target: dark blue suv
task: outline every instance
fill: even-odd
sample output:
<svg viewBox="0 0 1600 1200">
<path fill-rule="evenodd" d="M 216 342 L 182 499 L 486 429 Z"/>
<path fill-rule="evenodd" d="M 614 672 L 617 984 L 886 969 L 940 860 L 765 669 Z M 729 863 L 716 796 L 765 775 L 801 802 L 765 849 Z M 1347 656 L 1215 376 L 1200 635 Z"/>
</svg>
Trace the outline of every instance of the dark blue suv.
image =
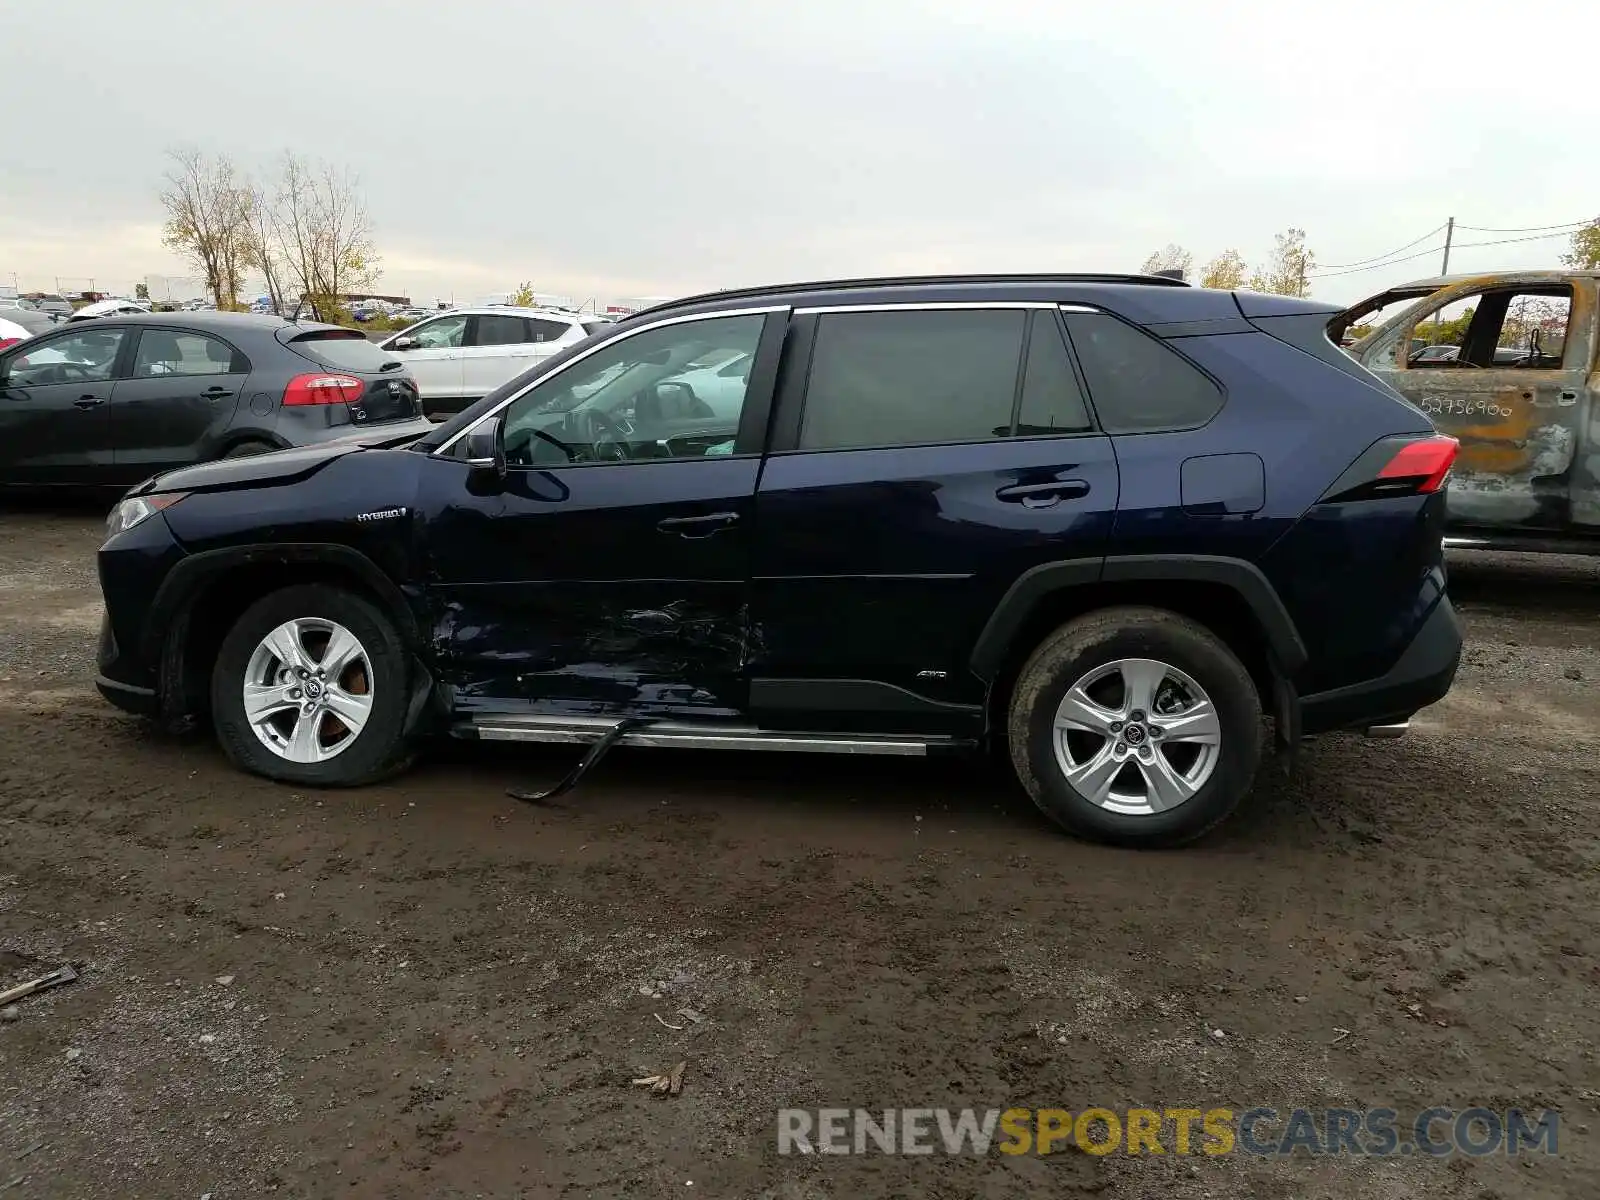
<svg viewBox="0 0 1600 1200">
<path fill-rule="evenodd" d="M 176 723 L 208 715 L 229 757 L 244 769 L 299 785 L 357 785 L 396 771 L 428 732 L 498 740 L 915 755 L 1002 746 L 1038 807 L 1072 832 L 1128 844 L 1168 844 L 1196 837 L 1234 809 L 1256 774 L 1266 714 L 1282 747 L 1339 728 L 1391 736 L 1450 687 L 1462 645 L 1441 565 L 1442 486 L 1457 446 L 1327 339 L 1331 306 L 1137 276 L 1057 275 L 863 280 L 717 292 L 645 311 L 547 360 L 424 437 L 400 446 L 365 439 L 177 470 L 134 488 L 114 512 L 98 564 L 107 607 L 97 684 L 111 702 Z"/>
</svg>

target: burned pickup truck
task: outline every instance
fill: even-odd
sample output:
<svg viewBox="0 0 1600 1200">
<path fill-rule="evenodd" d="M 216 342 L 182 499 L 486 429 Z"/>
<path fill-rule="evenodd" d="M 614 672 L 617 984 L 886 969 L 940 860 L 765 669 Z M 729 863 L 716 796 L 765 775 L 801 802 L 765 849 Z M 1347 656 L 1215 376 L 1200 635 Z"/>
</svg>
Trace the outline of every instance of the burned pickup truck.
<svg viewBox="0 0 1600 1200">
<path fill-rule="evenodd" d="M 1595 358 L 1600 346 L 1600 271 L 1531 271 L 1420 280 L 1373 296 L 1340 314 L 1329 328 L 1332 339 L 1428 415 L 1442 432 L 1458 438 L 1461 448 L 1448 486 L 1449 544 L 1600 554 L 1600 375 Z"/>
</svg>

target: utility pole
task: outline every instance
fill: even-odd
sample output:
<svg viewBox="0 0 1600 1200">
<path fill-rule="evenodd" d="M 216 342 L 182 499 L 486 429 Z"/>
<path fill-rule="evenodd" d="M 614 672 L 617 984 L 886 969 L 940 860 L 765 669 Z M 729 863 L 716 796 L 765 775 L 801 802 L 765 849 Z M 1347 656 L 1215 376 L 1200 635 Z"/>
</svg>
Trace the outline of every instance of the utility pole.
<svg viewBox="0 0 1600 1200">
<path fill-rule="evenodd" d="M 1443 249 L 1443 259 L 1441 267 L 1441 275 L 1448 275 L 1450 252 L 1453 239 L 1454 219 L 1452 215 L 1447 219 L 1446 232 L 1446 238 Z M 1437 329 L 1442 323 L 1442 309 L 1435 312 L 1435 325 Z"/>
</svg>

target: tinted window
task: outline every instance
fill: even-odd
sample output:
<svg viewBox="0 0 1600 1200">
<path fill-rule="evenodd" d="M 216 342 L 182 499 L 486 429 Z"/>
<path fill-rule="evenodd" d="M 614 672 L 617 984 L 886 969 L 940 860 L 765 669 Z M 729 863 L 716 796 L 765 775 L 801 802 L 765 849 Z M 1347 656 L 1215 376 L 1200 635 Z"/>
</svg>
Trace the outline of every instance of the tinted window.
<svg viewBox="0 0 1600 1200">
<path fill-rule="evenodd" d="M 497 314 L 493 315 L 481 315 L 476 318 L 476 331 L 474 337 L 474 345 L 481 347 L 524 344 L 534 339 L 529 334 L 527 318 Z"/>
<path fill-rule="evenodd" d="M 1034 315 L 1026 362 L 1022 399 L 1016 430 L 1018 436 L 1082 432 L 1092 428 L 1080 386 L 1071 366 L 1065 344 L 1053 313 L 1041 312 Z"/>
<path fill-rule="evenodd" d="M 532 342 L 548 342 L 555 341 L 567 335 L 571 327 L 562 322 L 536 319 L 531 319 L 527 322 L 532 328 Z"/>
<path fill-rule="evenodd" d="M 169 375 L 216 375 L 248 371 L 242 356 L 236 356 L 231 347 L 217 339 L 198 334 L 156 329 L 145 331 L 140 337 L 132 373 L 134 378 L 145 378 Z"/>
<path fill-rule="evenodd" d="M 801 449 L 821 449 L 983 440 L 1007 436 L 1010 432 L 1026 314 L 1020 311 L 963 311 L 828 313 L 819 318 L 799 438 Z"/>
<path fill-rule="evenodd" d="M 1109 315 L 1068 313 L 1066 321 L 1095 409 L 1106 432 L 1119 433 L 1191 428 L 1205 424 L 1221 407 L 1223 398 L 1219 389 L 1200 371 L 1156 339 Z"/>
<path fill-rule="evenodd" d="M 325 366 L 344 370 L 374 372 L 381 370 L 386 363 L 400 362 L 395 356 L 381 349 L 361 335 L 329 331 L 324 334 L 310 334 L 294 339 L 293 348 Z"/>
</svg>

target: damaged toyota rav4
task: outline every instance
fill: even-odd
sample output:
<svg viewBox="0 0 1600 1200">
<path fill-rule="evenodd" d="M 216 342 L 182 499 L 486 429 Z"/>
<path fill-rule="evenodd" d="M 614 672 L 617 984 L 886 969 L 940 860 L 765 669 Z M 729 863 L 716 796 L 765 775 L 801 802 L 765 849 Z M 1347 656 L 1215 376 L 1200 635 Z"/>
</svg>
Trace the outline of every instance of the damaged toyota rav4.
<svg viewBox="0 0 1600 1200">
<path fill-rule="evenodd" d="M 590 746 L 624 745 L 907 755 L 1000 749 L 1039 808 L 1071 833 L 1138 846 L 1187 842 L 1226 817 L 1253 785 L 1268 717 L 1280 748 L 1334 729 L 1391 737 L 1450 687 L 1462 646 L 1442 567 L 1443 488 L 1457 444 L 1327 337 L 1332 306 L 1139 276 L 1053 275 L 861 280 L 721 292 L 656 307 L 568 347 L 405 447 L 347 442 L 175 470 L 132 489 L 113 512 L 98 566 L 108 612 L 99 650 L 99 691 L 114 704 L 176 724 L 207 720 L 239 768 L 299 786 L 366 784 L 402 768 L 428 735 Z"/>
</svg>

